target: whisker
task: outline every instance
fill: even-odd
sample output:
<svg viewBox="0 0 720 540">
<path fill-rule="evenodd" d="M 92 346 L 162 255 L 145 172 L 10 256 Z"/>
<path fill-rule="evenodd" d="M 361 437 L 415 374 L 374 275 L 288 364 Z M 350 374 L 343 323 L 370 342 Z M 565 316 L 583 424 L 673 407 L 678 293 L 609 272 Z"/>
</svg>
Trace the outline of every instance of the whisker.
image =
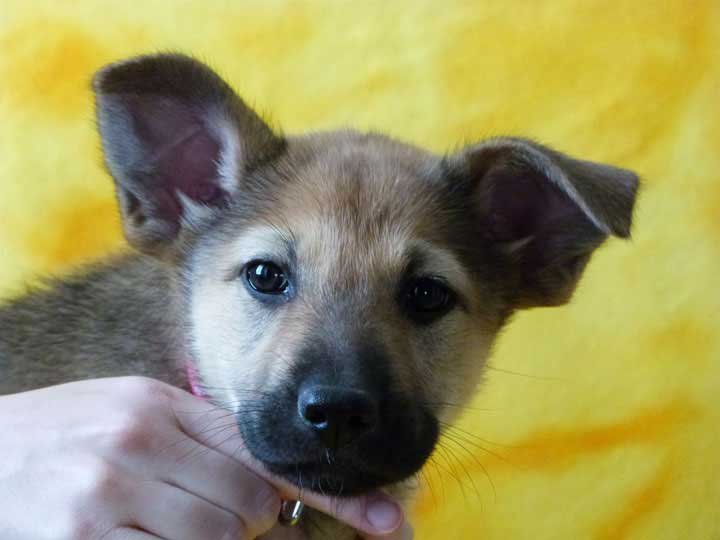
<svg viewBox="0 0 720 540">
<path fill-rule="evenodd" d="M 437 501 L 432 483 L 429 481 L 428 476 L 430 476 L 425 474 L 425 467 L 418 472 L 422 475 L 423 481 L 427 488 L 430 492 L 433 503 L 433 510 L 437 510 L 438 506 Z"/>
<path fill-rule="evenodd" d="M 496 412 L 501 411 L 501 409 L 493 408 L 482 408 L 459 404 L 451 402 L 437 401 L 420 401 L 418 404 L 433 407 L 433 406 L 450 407 L 465 410 L 476 412 Z"/>
<path fill-rule="evenodd" d="M 447 500 L 447 495 L 446 488 L 443 476 L 440 471 L 439 465 L 432 455 L 429 459 L 429 461 L 432 465 L 438 481 L 441 491 L 441 499 L 443 502 Z"/>
<path fill-rule="evenodd" d="M 195 458 L 211 450 L 217 450 L 218 448 L 234 438 L 239 438 L 239 433 L 234 432 L 228 437 L 227 437 L 218 443 L 207 446 L 200 444 L 198 446 L 185 456 L 179 459 L 179 463 L 190 460 L 191 458 Z"/>
<path fill-rule="evenodd" d="M 447 449 L 443 445 L 438 445 L 437 449 L 441 451 L 443 456 L 450 470 L 445 469 L 456 481 L 460 489 L 463 496 L 463 500 L 467 502 L 467 495 L 462 481 L 457 473 L 453 464 L 448 455 Z"/>
<path fill-rule="evenodd" d="M 497 367 L 490 365 L 486 365 L 486 369 L 487 369 L 507 374 L 525 377 L 528 378 L 540 380 L 555 381 L 563 381 L 567 382 L 567 379 L 559 377 L 537 375 L 524 373 Z"/>
<path fill-rule="evenodd" d="M 497 493 L 494 481 L 492 479 L 486 467 L 482 463 L 477 456 L 464 446 L 463 444 L 452 438 L 449 438 L 445 441 L 452 442 L 458 446 L 469 455 L 474 462 L 482 470 L 485 477 L 486 477 L 492 488 L 494 497 L 494 500 L 497 500 Z"/>
<path fill-rule="evenodd" d="M 458 433 L 453 431 L 452 429 L 448 429 L 444 434 L 444 436 L 452 435 L 456 438 L 471 446 L 488 454 L 494 457 L 508 465 L 516 469 L 520 469 L 516 464 L 512 462 L 502 455 L 489 449 L 474 441 L 470 439 L 462 432 Z"/>
<path fill-rule="evenodd" d="M 472 477 L 467 469 L 461 460 L 457 456 L 451 448 L 444 446 L 445 450 L 452 459 L 457 463 L 458 467 L 462 469 L 469 482 L 475 493 L 477 499 L 482 502 L 479 491 Z M 465 497 L 465 501 L 467 504 L 467 500 Z M 462 495 L 465 495 L 464 491 Z"/>
<path fill-rule="evenodd" d="M 431 456 L 428 460 L 429 463 L 432 463 L 436 475 L 441 489 L 442 500 L 443 502 L 447 500 L 447 495 L 445 483 L 445 477 L 442 472 L 443 470 L 447 475 L 452 476 L 452 473 L 446 468 L 438 462 L 435 458 Z"/>
<path fill-rule="evenodd" d="M 450 430 L 458 432 L 471 439 L 477 440 L 485 443 L 504 448 L 518 448 L 520 446 L 503 443 L 501 443 L 484 438 L 483 438 L 456 425 L 447 423 L 445 422 L 439 421 L 439 424 L 445 428 L 446 430 Z"/>
</svg>

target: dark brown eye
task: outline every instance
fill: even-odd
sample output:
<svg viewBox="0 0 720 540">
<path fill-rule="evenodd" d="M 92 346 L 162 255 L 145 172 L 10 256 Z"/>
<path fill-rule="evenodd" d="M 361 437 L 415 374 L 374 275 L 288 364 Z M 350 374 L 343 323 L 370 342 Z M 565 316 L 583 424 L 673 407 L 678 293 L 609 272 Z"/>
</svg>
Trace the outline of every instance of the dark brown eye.
<svg viewBox="0 0 720 540">
<path fill-rule="evenodd" d="M 248 285 L 256 292 L 264 294 L 278 295 L 286 292 L 288 288 L 288 281 L 282 269 L 277 265 L 268 261 L 256 261 L 247 265 L 245 272 Z"/>
<path fill-rule="evenodd" d="M 431 322 L 450 311 L 455 306 L 455 295 L 443 282 L 435 278 L 420 278 L 412 282 L 407 286 L 404 299 L 406 309 L 411 318 L 419 322 Z"/>
</svg>

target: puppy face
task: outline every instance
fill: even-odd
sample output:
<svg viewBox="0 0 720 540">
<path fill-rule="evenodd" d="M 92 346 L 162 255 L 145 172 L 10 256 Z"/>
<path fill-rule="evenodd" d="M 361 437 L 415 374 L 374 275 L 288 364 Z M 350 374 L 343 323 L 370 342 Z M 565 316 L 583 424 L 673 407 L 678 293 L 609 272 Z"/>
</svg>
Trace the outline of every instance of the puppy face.
<svg viewBox="0 0 720 540">
<path fill-rule="evenodd" d="M 291 137 L 276 136 L 209 68 L 182 56 L 165 55 L 141 58 L 108 67 L 95 78 L 99 124 L 108 166 L 116 182 L 126 235 L 133 246 L 170 262 L 182 284 L 184 340 L 208 397 L 235 412 L 246 446 L 269 468 L 305 488 L 347 495 L 402 481 L 417 472 L 431 454 L 438 436 L 475 389 L 496 333 L 516 308 L 560 304 L 568 299 L 591 253 L 609 234 L 628 235 L 637 178 L 626 170 L 575 160 L 525 140 L 500 139 L 469 147 L 457 155 L 440 157 L 382 136 L 343 132 Z"/>
<path fill-rule="evenodd" d="M 196 243 L 186 271 L 193 353 L 209 394 L 236 407 L 243 436 L 256 457 L 299 484 L 328 491 L 350 493 L 402 480 L 418 470 L 431 453 L 443 422 L 448 422 L 468 396 L 481 374 L 484 359 L 502 318 L 497 302 L 454 240 L 464 229 L 438 181 L 438 162 L 423 152 L 380 137 L 347 133 L 293 139 L 279 167 L 293 172 L 286 178 L 265 170 L 263 203 L 247 201 L 253 210 L 230 211 Z M 304 395 L 321 402 L 334 399 L 340 403 L 326 403 L 327 411 L 318 406 L 320 418 L 332 422 L 333 407 L 347 405 L 349 418 L 336 420 L 335 433 L 322 433 L 334 427 L 313 424 L 300 409 Z M 256 279 L 264 271 L 271 277 Z"/>
</svg>

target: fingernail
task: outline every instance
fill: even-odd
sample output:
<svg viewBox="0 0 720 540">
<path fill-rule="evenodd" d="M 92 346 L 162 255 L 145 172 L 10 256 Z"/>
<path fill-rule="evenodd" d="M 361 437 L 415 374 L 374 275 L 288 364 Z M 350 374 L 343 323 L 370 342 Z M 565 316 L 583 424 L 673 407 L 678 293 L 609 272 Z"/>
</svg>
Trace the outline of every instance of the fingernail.
<svg viewBox="0 0 720 540">
<path fill-rule="evenodd" d="M 366 508 L 366 517 L 368 521 L 377 531 L 382 533 L 392 531 L 397 528 L 402 518 L 402 510 L 396 503 L 386 500 L 380 499 L 376 499 L 369 502 Z"/>
</svg>

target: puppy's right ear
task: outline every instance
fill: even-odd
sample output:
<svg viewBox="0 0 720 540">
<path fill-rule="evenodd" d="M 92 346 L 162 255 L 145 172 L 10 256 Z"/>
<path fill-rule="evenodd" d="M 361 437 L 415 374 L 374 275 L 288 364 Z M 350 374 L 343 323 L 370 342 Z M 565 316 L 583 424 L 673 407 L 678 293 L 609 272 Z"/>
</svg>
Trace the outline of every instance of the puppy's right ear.
<svg viewBox="0 0 720 540">
<path fill-rule="evenodd" d="M 96 115 L 106 163 L 115 181 L 125 235 L 131 245 L 143 252 L 162 256 L 172 251 L 186 228 L 198 220 L 223 208 L 238 191 L 243 177 L 248 171 L 282 151 L 285 143 L 235 93 L 232 88 L 207 66 L 189 57 L 177 54 L 161 54 L 140 57 L 107 66 L 97 73 L 93 82 L 96 99 Z"/>
</svg>

